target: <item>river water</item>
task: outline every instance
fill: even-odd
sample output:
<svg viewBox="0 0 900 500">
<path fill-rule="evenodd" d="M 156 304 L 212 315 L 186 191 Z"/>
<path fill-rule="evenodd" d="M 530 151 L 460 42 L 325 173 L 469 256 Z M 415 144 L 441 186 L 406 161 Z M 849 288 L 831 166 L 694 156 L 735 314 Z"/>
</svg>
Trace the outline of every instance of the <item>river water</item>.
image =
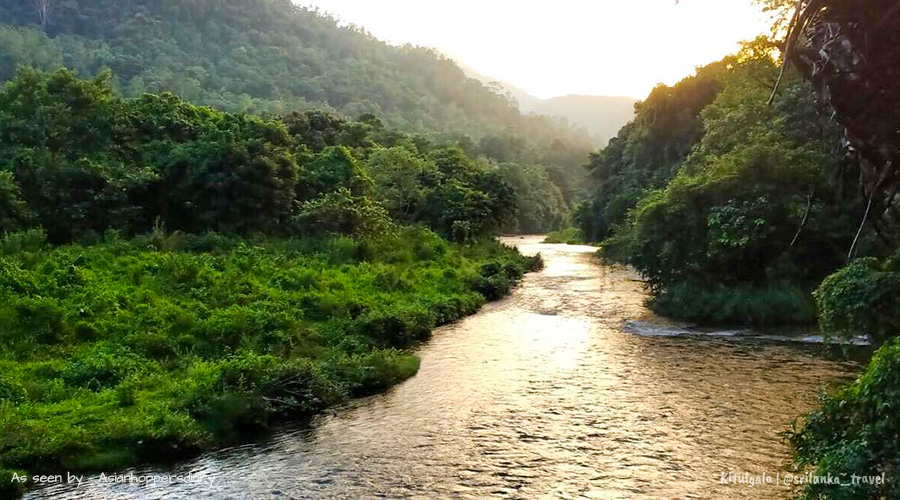
<svg viewBox="0 0 900 500">
<path fill-rule="evenodd" d="M 189 475 L 172 484 L 145 485 L 101 483 L 95 475 L 78 487 L 70 485 L 33 490 L 27 498 L 116 499 L 454 498 L 743 499 L 790 499 L 795 492 L 780 484 L 722 484 L 722 472 L 777 477 L 790 455 L 779 435 L 792 419 L 813 406 L 818 389 L 853 375 L 858 365 L 824 359 L 818 346 L 720 335 L 682 335 L 685 331 L 652 314 L 642 305 L 646 295 L 635 275 L 628 270 L 602 266 L 592 257 L 595 247 L 540 244 L 541 237 L 505 238 L 529 255 L 540 251 L 546 262 L 545 270 L 528 275 L 512 296 L 486 306 L 480 313 L 435 331 L 434 338 L 417 351 L 423 362 L 418 375 L 384 394 L 352 402 L 314 419 L 310 425 L 285 429 L 261 443 L 210 453 L 177 466 L 136 469 L 134 475 Z"/>
</svg>

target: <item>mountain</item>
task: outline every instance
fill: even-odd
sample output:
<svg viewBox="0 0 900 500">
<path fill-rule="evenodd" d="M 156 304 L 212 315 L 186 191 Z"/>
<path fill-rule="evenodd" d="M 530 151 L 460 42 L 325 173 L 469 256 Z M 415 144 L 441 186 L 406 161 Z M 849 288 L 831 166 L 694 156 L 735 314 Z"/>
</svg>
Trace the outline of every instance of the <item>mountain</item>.
<svg viewBox="0 0 900 500">
<path fill-rule="evenodd" d="M 340 26 L 335 19 L 318 11 L 296 5 L 287 0 L 21 0 L 0 0 L 0 81 L 10 80 L 19 64 L 50 70 L 66 65 L 86 77 L 111 68 L 116 86 L 126 97 L 169 91 L 193 102 L 235 112 L 280 115 L 294 110 L 324 109 L 352 118 L 367 114 L 378 116 L 390 126 L 407 131 L 469 138 L 476 142 L 487 136 L 512 133 L 543 149 L 558 139 L 585 152 L 593 146 L 589 136 L 560 121 L 541 116 L 529 116 L 478 81 L 470 78 L 452 61 L 427 48 L 388 45 L 359 28 Z"/>
<path fill-rule="evenodd" d="M 521 113 L 565 118 L 571 124 L 585 129 L 595 138 L 595 142 L 605 145 L 609 139 L 615 136 L 623 126 L 634 118 L 634 106 L 639 100 L 630 97 L 612 96 L 579 95 L 573 94 L 546 99 L 538 98 L 511 84 L 499 81 L 481 73 L 458 61 L 457 63 L 468 76 L 480 81 L 493 91 L 517 103 Z"/>
<path fill-rule="evenodd" d="M 520 110 L 526 113 L 532 113 L 550 116 L 559 116 L 578 126 L 584 127 L 604 144 L 611 138 L 615 136 L 620 129 L 634 117 L 634 105 L 639 101 L 629 97 L 596 96 L 590 95 L 568 95 L 549 99 L 536 99 L 520 102 Z"/>
</svg>

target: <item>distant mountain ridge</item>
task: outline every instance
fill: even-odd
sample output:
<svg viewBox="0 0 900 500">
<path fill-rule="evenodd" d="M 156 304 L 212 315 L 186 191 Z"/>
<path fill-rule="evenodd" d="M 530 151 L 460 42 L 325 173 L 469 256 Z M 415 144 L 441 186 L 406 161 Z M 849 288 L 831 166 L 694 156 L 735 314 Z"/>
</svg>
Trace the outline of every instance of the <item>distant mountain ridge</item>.
<svg viewBox="0 0 900 500">
<path fill-rule="evenodd" d="M 584 128 L 604 146 L 610 138 L 615 137 L 622 127 L 634 118 L 634 105 L 640 100 L 629 97 L 586 95 L 573 94 L 546 99 L 538 98 L 511 84 L 502 82 L 478 72 L 456 59 L 457 65 L 461 67 L 469 77 L 480 81 L 496 92 L 514 99 L 523 113 L 562 117 L 574 125 Z"/>
<path fill-rule="evenodd" d="M 634 118 L 634 105 L 639 101 L 629 97 L 598 96 L 588 95 L 567 95 L 549 99 L 537 99 L 519 103 L 521 110 L 525 113 L 531 113 L 564 117 L 574 124 L 584 127 L 592 134 L 601 139 L 604 145 L 626 124 Z"/>
</svg>

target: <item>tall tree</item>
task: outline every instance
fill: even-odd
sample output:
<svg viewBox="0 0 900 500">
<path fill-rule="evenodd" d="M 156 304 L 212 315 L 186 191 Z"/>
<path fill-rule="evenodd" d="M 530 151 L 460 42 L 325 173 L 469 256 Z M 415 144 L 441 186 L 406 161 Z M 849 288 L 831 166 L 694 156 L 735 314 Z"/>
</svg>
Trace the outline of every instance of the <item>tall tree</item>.
<svg viewBox="0 0 900 500">
<path fill-rule="evenodd" d="M 39 20 L 42 30 L 46 32 L 47 29 L 48 17 L 50 10 L 51 4 L 51 0 L 34 0 L 37 11 L 38 12 Z"/>
<path fill-rule="evenodd" d="M 900 2 L 892 0 L 799 0 L 784 43 L 786 56 L 815 87 L 821 100 L 834 108 L 834 118 L 844 127 L 846 143 L 860 166 L 862 187 L 870 201 L 867 216 L 860 228 L 869 222 L 882 238 L 895 245 L 900 242 L 900 105 Z"/>
</svg>

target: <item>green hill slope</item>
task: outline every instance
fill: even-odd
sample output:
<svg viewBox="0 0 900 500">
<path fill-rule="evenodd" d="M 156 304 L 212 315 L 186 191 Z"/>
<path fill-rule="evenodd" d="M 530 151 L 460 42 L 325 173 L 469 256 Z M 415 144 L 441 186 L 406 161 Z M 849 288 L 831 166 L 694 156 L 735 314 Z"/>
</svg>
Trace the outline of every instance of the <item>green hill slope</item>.
<svg viewBox="0 0 900 500">
<path fill-rule="evenodd" d="M 147 92 L 171 91 L 186 99 L 230 111 L 282 114 L 293 110 L 315 108 L 331 110 L 353 117 L 372 112 L 392 126 L 409 131 L 467 135 L 475 139 L 510 129 L 544 147 L 557 138 L 587 147 L 589 138 L 548 117 L 524 117 L 515 106 L 466 75 L 455 63 L 425 48 L 390 46 L 357 29 L 338 26 L 334 19 L 316 11 L 293 5 L 289 0 L 102 0 L 45 0 L 49 7 L 43 20 L 34 0 L 0 0 L 0 22 L 5 24 L 0 33 L 0 80 L 12 78 L 16 64 L 27 64 L 50 70 L 62 65 L 77 69 L 84 77 L 108 68 L 116 74 L 118 88 L 128 97 Z"/>
</svg>

